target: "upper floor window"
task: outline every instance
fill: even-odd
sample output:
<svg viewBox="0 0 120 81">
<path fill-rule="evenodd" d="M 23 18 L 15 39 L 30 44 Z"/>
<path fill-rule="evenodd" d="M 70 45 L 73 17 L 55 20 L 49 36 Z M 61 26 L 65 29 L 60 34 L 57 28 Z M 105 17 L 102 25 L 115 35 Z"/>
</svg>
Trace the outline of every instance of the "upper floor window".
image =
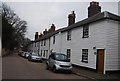
<svg viewBox="0 0 120 81">
<path fill-rule="evenodd" d="M 88 49 L 82 49 L 82 62 L 88 63 Z"/>
<path fill-rule="evenodd" d="M 89 25 L 87 24 L 83 26 L 83 38 L 88 38 L 89 36 Z"/>
<path fill-rule="evenodd" d="M 53 44 L 55 44 L 55 36 L 53 36 Z"/>
<path fill-rule="evenodd" d="M 67 39 L 68 41 L 71 40 L 71 33 L 70 29 L 67 33 Z"/>
<path fill-rule="evenodd" d="M 41 46 L 43 46 L 43 39 L 41 42 Z"/>
<path fill-rule="evenodd" d="M 46 44 L 46 40 L 44 40 L 44 47 Z"/>
<path fill-rule="evenodd" d="M 34 43 L 36 48 L 37 45 L 36 42 Z"/>
<path fill-rule="evenodd" d="M 39 43 L 38 41 L 37 46 L 40 47 L 40 42 Z"/>
</svg>

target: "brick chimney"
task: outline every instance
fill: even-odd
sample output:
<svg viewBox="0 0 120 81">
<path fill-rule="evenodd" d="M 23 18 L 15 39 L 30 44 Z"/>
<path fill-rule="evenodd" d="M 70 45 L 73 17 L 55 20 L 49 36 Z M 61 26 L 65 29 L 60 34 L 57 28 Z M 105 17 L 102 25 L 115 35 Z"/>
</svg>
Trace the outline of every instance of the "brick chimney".
<svg viewBox="0 0 120 81">
<path fill-rule="evenodd" d="M 39 37 L 40 39 L 43 35 L 44 34 L 40 33 Z"/>
<path fill-rule="evenodd" d="M 75 23 L 75 14 L 73 10 L 72 13 L 73 14 L 69 14 L 68 19 L 68 26 L 69 26 Z"/>
<path fill-rule="evenodd" d="M 38 32 L 35 32 L 35 40 L 39 39 L 39 37 Z"/>
<path fill-rule="evenodd" d="M 43 30 L 43 34 L 46 35 L 48 32 L 46 28 L 44 32 Z"/>
<path fill-rule="evenodd" d="M 56 28 L 54 24 L 52 24 L 51 28 L 49 30 L 50 33 L 55 31 L 55 27 Z"/>
<path fill-rule="evenodd" d="M 100 12 L 101 12 L 101 6 L 99 6 L 99 2 L 92 1 L 91 3 L 90 1 L 90 6 L 88 8 L 88 17 L 90 17 Z"/>
</svg>

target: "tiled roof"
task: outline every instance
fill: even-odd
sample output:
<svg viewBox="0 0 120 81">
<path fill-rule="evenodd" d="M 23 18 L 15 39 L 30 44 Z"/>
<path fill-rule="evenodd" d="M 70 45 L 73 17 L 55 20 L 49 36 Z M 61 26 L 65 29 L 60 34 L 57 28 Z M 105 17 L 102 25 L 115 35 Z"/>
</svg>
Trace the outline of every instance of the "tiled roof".
<svg viewBox="0 0 120 81">
<path fill-rule="evenodd" d="M 120 21 L 120 16 L 112 14 L 112 13 L 105 11 L 106 12 L 99 13 L 91 17 L 85 19 L 74 24 L 69 26 L 64 30 L 62 32 L 73 29 L 74 28 L 80 27 L 81 26 L 85 24 L 87 24 L 98 21 L 104 19 L 109 19 L 113 20 Z"/>
<path fill-rule="evenodd" d="M 48 33 L 47 34 L 42 36 L 40 39 L 33 41 L 36 42 L 37 42 L 48 38 L 60 32 L 61 31 L 63 31 L 66 27 L 59 29 L 54 32 Z"/>
<path fill-rule="evenodd" d="M 117 21 L 120 21 L 120 16 L 116 15 L 106 11 L 105 11 L 101 13 L 99 13 L 91 17 L 85 19 L 74 24 L 67 27 L 62 28 L 55 31 L 56 32 L 49 33 L 43 36 L 39 39 L 35 41 L 33 42 L 35 42 L 46 39 L 60 32 L 64 32 L 70 30 L 81 26 L 87 24 L 101 20 L 105 19 L 109 19 Z"/>
</svg>

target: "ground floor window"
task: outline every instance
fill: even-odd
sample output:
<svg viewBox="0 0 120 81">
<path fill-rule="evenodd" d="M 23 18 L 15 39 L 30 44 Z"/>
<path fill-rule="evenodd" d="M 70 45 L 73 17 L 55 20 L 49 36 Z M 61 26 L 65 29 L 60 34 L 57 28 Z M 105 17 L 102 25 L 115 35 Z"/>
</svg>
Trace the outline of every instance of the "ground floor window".
<svg viewBox="0 0 120 81">
<path fill-rule="evenodd" d="M 44 49 L 44 53 L 43 57 L 45 57 L 45 51 Z"/>
<path fill-rule="evenodd" d="M 41 58 L 42 56 L 42 49 L 41 51 Z"/>
<path fill-rule="evenodd" d="M 67 56 L 70 60 L 71 53 L 71 49 L 67 49 Z"/>
<path fill-rule="evenodd" d="M 82 62 L 87 63 L 88 63 L 88 49 L 82 49 Z"/>
</svg>

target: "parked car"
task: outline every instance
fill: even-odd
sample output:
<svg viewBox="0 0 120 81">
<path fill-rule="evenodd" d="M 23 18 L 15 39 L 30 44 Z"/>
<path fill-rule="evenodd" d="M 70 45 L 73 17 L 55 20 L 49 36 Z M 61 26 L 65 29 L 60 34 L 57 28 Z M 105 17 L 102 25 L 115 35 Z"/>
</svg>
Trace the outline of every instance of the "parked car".
<svg viewBox="0 0 120 81">
<path fill-rule="evenodd" d="M 20 54 L 22 55 L 20 56 L 25 57 L 26 52 L 24 52 Z"/>
<path fill-rule="evenodd" d="M 51 68 L 53 71 L 54 72 L 58 72 L 56 71 L 61 70 L 64 71 L 62 70 L 72 72 L 72 63 L 71 65 L 70 61 L 65 54 L 57 53 L 52 53 L 49 57 L 46 63 L 46 69 L 47 69 Z"/>
<path fill-rule="evenodd" d="M 21 56 L 24 51 L 19 51 L 18 54 L 19 55 Z"/>
<path fill-rule="evenodd" d="M 25 58 L 29 58 L 28 57 L 30 53 L 31 52 L 26 52 L 25 54 Z"/>
<path fill-rule="evenodd" d="M 30 61 L 40 61 L 41 62 L 42 61 L 42 57 L 38 54 L 33 52 L 29 54 L 28 59 Z"/>
</svg>

